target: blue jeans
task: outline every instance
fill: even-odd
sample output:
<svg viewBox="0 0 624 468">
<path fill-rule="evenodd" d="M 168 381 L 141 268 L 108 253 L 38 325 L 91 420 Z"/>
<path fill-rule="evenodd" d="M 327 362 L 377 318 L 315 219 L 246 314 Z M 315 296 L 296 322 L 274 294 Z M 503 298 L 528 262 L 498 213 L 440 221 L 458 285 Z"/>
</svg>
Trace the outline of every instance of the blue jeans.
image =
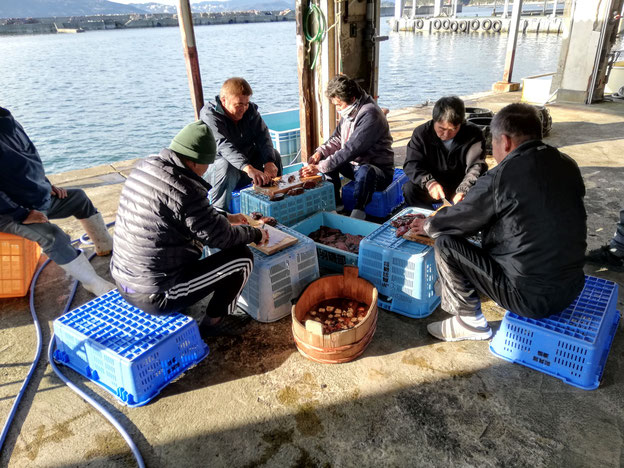
<svg viewBox="0 0 624 468">
<path fill-rule="evenodd" d="M 340 204 L 341 197 L 340 195 L 341 185 L 340 174 L 355 182 L 354 193 L 354 198 L 355 202 L 354 209 L 364 210 L 366 206 L 371 200 L 374 192 L 383 190 L 388 187 L 392 181 L 394 171 L 387 174 L 381 169 L 373 165 L 366 164 L 355 166 L 347 162 L 333 171 L 325 174 L 327 180 L 333 183 L 335 195 L 336 205 Z"/>
<path fill-rule="evenodd" d="M 64 265 L 76 259 L 78 252 L 72 247 L 70 237 L 56 225 L 49 222 L 32 224 L 24 224 L 14 221 L 10 216 L 0 216 L 0 232 L 12 234 L 31 240 L 39 244 L 46 255 L 53 261 L 59 265 Z M 74 216 L 78 219 L 86 219 L 98 212 L 82 189 L 68 189 L 66 198 L 62 199 L 52 196 L 50 208 L 45 213 L 49 219 L 60 219 Z"/>
<path fill-rule="evenodd" d="M 239 190 L 251 184 L 252 180 L 248 177 L 246 173 L 232 166 L 225 158 L 219 157 L 215 161 L 209 168 L 205 177 L 212 187 L 209 193 L 209 197 L 211 205 L 224 211 L 229 211 L 230 203 L 233 191 Z M 278 169 L 278 175 L 282 175 L 282 166 L 280 154 L 274 149 L 274 162 Z M 252 166 L 259 170 L 263 170 L 263 163 L 256 158 L 251 158 Z"/>
</svg>

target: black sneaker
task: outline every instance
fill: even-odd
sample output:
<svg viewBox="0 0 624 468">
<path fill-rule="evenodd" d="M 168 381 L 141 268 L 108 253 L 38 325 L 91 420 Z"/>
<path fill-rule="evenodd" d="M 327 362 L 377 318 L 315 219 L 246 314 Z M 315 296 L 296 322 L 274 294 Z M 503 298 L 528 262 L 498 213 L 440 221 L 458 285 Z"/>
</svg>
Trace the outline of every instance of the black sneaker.
<svg viewBox="0 0 624 468">
<path fill-rule="evenodd" d="M 590 263 L 606 267 L 614 271 L 624 271 L 624 258 L 615 254 L 616 249 L 606 245 L 605 245 L 597 249 L 592 250 L 588 252 L 585 259 L 587 263 Z"/>
</svg>

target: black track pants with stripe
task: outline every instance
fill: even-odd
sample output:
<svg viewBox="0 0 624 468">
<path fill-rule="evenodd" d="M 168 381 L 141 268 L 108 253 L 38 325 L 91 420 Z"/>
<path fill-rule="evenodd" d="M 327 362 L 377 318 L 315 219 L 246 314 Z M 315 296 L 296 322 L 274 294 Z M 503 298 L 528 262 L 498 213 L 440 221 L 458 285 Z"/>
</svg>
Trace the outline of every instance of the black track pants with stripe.
<svg viewBox="0 0 624 468">
<path fill-rule="evenodd" d="M 235 311 L 237 301 L 250 275 L 253 265 L 253 256 L 248 246 L 242 245 L 220 251 L 202 260 L 189 264 L 179 282 L 165 293 L 148 294 L 120 292 L 126 301 L 147 313 L 158 315 L 177 312 L 198 302 L 214 292 L 206 311 L 207 317 L 219 317 Z"/>
</svg>

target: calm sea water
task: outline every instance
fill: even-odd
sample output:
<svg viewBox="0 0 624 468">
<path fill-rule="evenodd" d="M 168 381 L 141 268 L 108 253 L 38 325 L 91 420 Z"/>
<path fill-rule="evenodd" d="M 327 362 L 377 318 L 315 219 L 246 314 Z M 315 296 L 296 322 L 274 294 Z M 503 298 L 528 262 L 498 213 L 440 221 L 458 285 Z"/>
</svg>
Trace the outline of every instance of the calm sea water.
<svg viewBox="0 0 624 468">
<path fill-rule="evenodd" d="M 144 156 L 159 151 L 193 116 L 179 31 L 176 27 L 147 29 L 92 32 L 79 34 L 0 37 L 0 105 L 9 108 L 25 128 L 38 148 L 49 174 Z M 448 94 L 466 95 L 490 89 L 492 83 L 502 77 L 507 35 L 474 35 L 393 33 L 389 31 L 386 18 L 382 18 L 382 33 L 391 36 L 380 48 L 380 105 L 393 109 L 415 105 Z M 298 106 L 295 23 L 289 22 L 195 27 L 205 99 L 213 99 L 224 79 L 234 75 L 247 77 L 254 90 L 254 99 L 262 113 L 288 109 Z M 529 35 L 519 37 L 514 78 L 556 70 L 561 38 L 553 35 Z"/>
</svg>

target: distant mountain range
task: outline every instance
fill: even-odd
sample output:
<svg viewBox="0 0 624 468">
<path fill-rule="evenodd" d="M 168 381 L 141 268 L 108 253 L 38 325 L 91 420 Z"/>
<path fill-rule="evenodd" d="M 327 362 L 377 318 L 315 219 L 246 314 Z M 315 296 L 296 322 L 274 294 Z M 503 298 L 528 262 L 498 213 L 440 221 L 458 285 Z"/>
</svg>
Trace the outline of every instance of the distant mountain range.
<svg viewBox="0 0 624 468">
<path fill-rule="evenodd" d="M 157 3 L 135 4 L 126 5 L 106 0 L 0 0 L 0 18 L 36 18 L 60 16 L 81 16 L 115 14 L 175 13 L 177 10 L 175 6 L 165 5 Z M 275 10 L 294 9 L 296 0 L 237 0 L 212 0 L 192 4 L 192 12 L 212 12 L 258 10 Z"/>
<path fill-rule="evenodd" d="M 200 13 L 210 12 L 239 11 L 257 10 L 264 11 L 294 9 L 295 5 L 295 0 L 214 0 L 210 1 L 204 1 L 191 4 L 192 11 Z M 129 4 L 138 9 L 151 13 L 175 13 L 177 10 L 176 6 L 169 5 L 165 5 L 153 2 L 144 4 Z"/>
</svg>

